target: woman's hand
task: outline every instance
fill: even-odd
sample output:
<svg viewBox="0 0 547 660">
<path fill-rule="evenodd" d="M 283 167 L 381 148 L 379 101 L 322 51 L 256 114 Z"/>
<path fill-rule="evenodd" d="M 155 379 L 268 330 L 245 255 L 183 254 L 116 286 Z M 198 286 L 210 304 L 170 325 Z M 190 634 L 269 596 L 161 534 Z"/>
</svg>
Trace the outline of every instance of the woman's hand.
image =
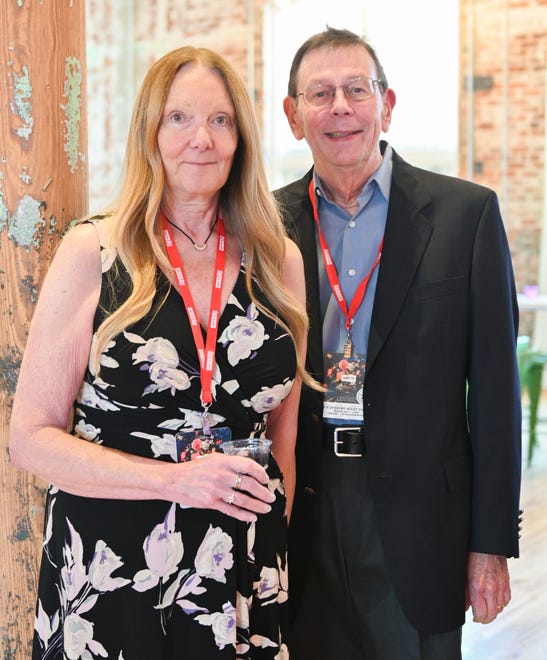
<svg viewBox="0 0 547 660">
<path fill-rule="evenodd" d="M 219 452 L 215 452 L 191 461 L 174 466 L 176 470 L 170 471 L 171 479 L 165 499 L 178 502 L 183 505 L 189 507 L 214 509 L 245 522 L 255 522 L 258 514 L 268 513 L 271 509 L 270 505 L 275 499 L 275 495 L 267 488 L 268 476 L 266 470 L 252 459 L 236 456 L 227 456 Z"/>
</svg>

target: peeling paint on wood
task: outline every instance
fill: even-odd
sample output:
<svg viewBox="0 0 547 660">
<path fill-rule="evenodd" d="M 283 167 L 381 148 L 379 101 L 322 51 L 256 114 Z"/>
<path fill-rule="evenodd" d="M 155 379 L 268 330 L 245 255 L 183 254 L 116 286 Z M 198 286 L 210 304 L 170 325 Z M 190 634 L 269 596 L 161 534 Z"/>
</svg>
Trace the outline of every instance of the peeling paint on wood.
<svg viewBox="0 0 547 660">
<path fill-rule="evenodd" d="M 52 234 L 56 236 L 59 235 L 58 229 L 57 226 L 58 226 L 57 219 L 54 215 L 51 215 L 49 219 L 49 231 L 48 229 L 49 234 Z"/>
<path fill-rule="evenodd" d="M 8 347 L 5 353 L 0 356 L 0 386 L 10 396 L 15 393 L 21 361 L 21 353 L 14 347 Z"/>
<path fill-rule="evenodd" d="M 65 121 L 64 148 L 67 155 L 71 173 L 74 173 L 77 169 L 80 156 L 79 149 L 79 129 L 81 113 L 81 94 L 82 72 L 80 62 L 74 57 L 70 57 L 65 60 L 65 74 L 64 95 L 67 100 L 66 106 L 61 105 L 66 117 Z"/>
<path fill-rule="evenodd" d="M 33 532 L 31 522 L 28 514 L 23 514 L 23 516 L 18 519 L 17 522 L 15 531 L 10 535 L 10 541 L 16 543 L 21 542 L 33 537 Z"/>
<path fill-rule="evenodd" d="M 7 224 L 8 214 L 8 209 L 4 202 L 3 181 L 3 176 L 0 170 L 0 232 L 4 230 Z"/>
<path fill-rule="evenodd" d="M 42 203 L 29 195 L 25 195 L 19 202 L 15 215 L 11 217 L 8 232 L 8 238 L 13 239 L 17 245 L 28 249 L 32 246 L 39 250 L 41 230 L 46 225 L 41 213 Z"/>
<path fill-rule="evenodd" d="M 25 184 L 30 185 L 32 181 L 32 177 L 31 176 L 28 172 L 27 166 L 23 166 L 23 170 L 19 176 L 19 177 Z"/>
<path fill-rule="evenodd" d="M 20 281 L 22 285 L 30 294 L 30 299 L 31 303 L 35 303 L 37 299 L 38 289 L 36 283 L 32 274 L 29 274 Z"/>
<path fill-rule="evenodd" d="M 33 127 L 32 106 L 31 100 L 32 96 L 32 89 L 27 66 L 23 65 L 21 74 L 19 76 L 14 70 L 11 75 L 13 80 L 13 100 L 10 104 L 12 112 L 20 118 L 24 124 L 16 130 L 17 134 L 28 142 Z"/>
<path fill-rule="evenodd" d="M 2 660 L 17 660 L 19 651 L 21 650 L 21 639 L 15 640 L 10 638 L 7 628 L 4 626 L 2 626 Z"/>
</svg>

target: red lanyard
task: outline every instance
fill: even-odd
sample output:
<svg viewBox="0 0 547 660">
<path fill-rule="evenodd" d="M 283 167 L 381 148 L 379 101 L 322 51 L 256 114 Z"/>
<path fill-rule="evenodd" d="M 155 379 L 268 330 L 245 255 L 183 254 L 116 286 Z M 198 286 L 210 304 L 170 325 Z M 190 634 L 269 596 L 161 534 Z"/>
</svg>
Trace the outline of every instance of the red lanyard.
<svg viewBox="0 0 547 660">
<path fill-rule="evenodd" d="M 344 349 L 344 357 L 350 357 L 352 352 L 351 333 L 350 331 L 353 318 L 357 312 L 364 298 L 371 275 L 378 266 L 381 259 L 384 238 L 381 239 L 376 256 L 370 270 L 358 287 L 350 303 L 349 310 L 340 284 L 337 271 L 329 249 L 320 226 L 313 177 L 309 185 L 309 195 L 313 210 L 314 219 L 316 223 L 321 248 L 326 271 L 333 294 L 346 320 L 346 326 L 347 336 Z"/>
<path fill-rule="evenodd" d="M 221 298 L 226 256 L 226 235 L 224 225 L 221 217 L 218 218 L 218 237 L 215 267 L 215 274 L 212 291 L 210 309 L 205 343 L 192 296 L 186 278 L 181 259 L 171 232 L 162 212 L 160 216 L 163 235 L 168 255 L 175 274 L 177 287 L 183 299 L 191 328 L 200 363 L 201 401 L 204 408 L 203 423 L 203 429 L 205 433 L 209 433 L 209 428 L 207 412 L 212 402 L 212 379 L 215 367 L 215 350 L 218 333 L 218 322 L 220 315 Z"/>
</svg>

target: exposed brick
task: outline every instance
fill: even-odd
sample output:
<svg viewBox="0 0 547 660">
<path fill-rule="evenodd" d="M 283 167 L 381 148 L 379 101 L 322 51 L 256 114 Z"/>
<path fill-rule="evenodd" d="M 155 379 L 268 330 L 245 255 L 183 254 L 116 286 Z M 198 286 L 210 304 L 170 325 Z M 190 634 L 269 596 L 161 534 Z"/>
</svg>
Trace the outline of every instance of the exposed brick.
<svg viewBox="0 0 547 660">
<path fill-rule="evenodd" d="M 512 253 L 518 290 L 528 283 L 538 283 L 540 258 L 539 251 L 544 219 L 546 102 L 547 60 L 547 0 L 460 0 L 460 32 L 462 39 L 460 54 L 460 71 L 468 73 L 468 56 L 473 51 L 475 76 L 493 76 L 493 88 L 473 93 L 473 110 L 472 145 L 468 144 L 469 128 L 467 123 L 469 101 L 463 82 L 460 88 L 460 107 L 459 164 L 461 176 L 467 176 L 466 168 L 468 149 L 473 148 L 473 161 L 482 163 L 482 170 L 475 180 L 496 190 L 499 195 Z M 473 44 L 465 42 L 469 32 L 467 20 L 473 14 Z"/>
</svg>

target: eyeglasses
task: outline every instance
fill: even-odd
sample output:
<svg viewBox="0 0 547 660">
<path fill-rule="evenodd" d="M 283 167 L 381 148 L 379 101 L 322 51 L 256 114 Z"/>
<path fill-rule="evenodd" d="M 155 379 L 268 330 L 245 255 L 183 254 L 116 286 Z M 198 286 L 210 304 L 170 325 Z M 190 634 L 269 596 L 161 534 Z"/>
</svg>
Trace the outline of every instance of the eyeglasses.
<svg viewBox="0 0 547 660">
<path fill-rule="evenodd" d="M 332 101 L 338 88 L 342 88 L 344 92 L 346 99 L 353 102 L 360 102 L 369 98 L 374 95 L 376 89 L 375 84 L 379 84 L 381 90 L 383 86 L 382 81 L 364 77 L 358 77 L 342 85 L 332 85 L 324 83 L 319 83 L 306 88 L 303 92 L 297 93 L 297 97 L 302 96 L 306 104 L 318 107 L 329 105 Z"/>
</svg>

